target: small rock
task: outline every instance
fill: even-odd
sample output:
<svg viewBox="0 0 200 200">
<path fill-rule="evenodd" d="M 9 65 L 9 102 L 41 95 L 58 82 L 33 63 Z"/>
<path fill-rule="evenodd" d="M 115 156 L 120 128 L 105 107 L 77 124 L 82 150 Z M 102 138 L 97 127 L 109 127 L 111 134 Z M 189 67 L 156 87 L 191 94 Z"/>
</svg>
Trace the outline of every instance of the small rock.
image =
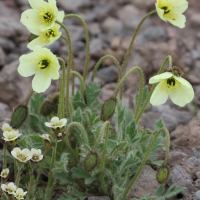
<svg viewBox="0 0 200 200">
<path fill-rule="evenodd" d="M 178 151 L 170 151 L 169 155 L 168 162 L 167 162 L 169 166 L 180 165 L 180 163 L 185 161 L 187 159 L 188 155 L 182 152 Z"/>
<path fill-rule="evenodd" d="M 100 34 L 101 30 L 99 24 L 97 23 L 92 23 L 88 25 L 88 30 L 91 35 L 95 36 L 99 34 Z"/>
<path fill-rule="evenodd" d="M 192 148 L 192 153 L 195 158 L 198 159 L 200 158 L 200 154 L 196 148 Z"/>
<path fill-rule="evenodd" d="M 122 23 L 118 20 L 112 17 L 109 17 L 105 19 L 102 24 L 102 28 L 105 32 L 109 32 L 113 29 L 121 28 L 122 27 Z"/>
<path fill-rule="evenodd" d="M 11 51 L 15 48 L 15 44 L 10 40 L 5 37 L 0 37 L 0 45 L 4 51 Z"/>
<path fill-rule="evenodd" d="M 3 67 L 7 62 L 7 57 L 5 53 L 1 47 L 0 48 L 0 67 Z"/>
<path fill-rule="evenodd" d="M 7 104 L 3 103 L 0 102 L 0 114 L 1 112 L 0 118 L 0 122 L 4 121 L 6 117 L 7 118 L 10 116 L 11 112 L 9 106 Z"/>
<path fill-rule="evenodd" d="M 192 180 L 185 170 L 179 165 L 175 165 L 171 170 L 171 175 L 169 180 L 167 184 L 170 186 L 172 186 L 174 184 L 185 187 L 187 188 L 181 192 L 185 197 L 188 197 L 189 193 L 190 195 L 192 190 L 193 192 L 194 187 L 192 183 Z"/>
<path fill-rule="evenodd" d="M 98 196 L 100 197 L 94 196 L 90 196 L 92 197 L 88 197 L 88 200 L 112 200 L 108 197 L 104 196 Z"/>
<path fill-rule="evenodd" d="M 200 191 L 199 191 L 195 193 L 193 199 L 194 200 L 200 200 Z"/>
<path fill-rule="evenodd" d="M 199 27 L 200 23 L 200 14 L 198 13 L 193 13 L 191 17 L 191 22 L 193 26 L 195 26 Z"/>
<path fill-rule="evenodd" d="M 199 170 L 196 174 L 196 175 L 200 180 L 200 172 Z"/>
<path fill-rule="evenodd" d="M 91 40 L 90 45 L 90 51 L 91 55 L 99 54 L 97 53 L 100 52 L 103 48 L 103 42 L 101 38 L 99 37 L 100 38 L 95 38 Z"/>
<path fill-rule="evenodd" d="M 7 57 L 8 63 L 10 63 L 18 59 L 19 59 L 19 55 L 15 53 L 10 53 L 10 55 L 9 53 Z"/>
<path fill-rule="evenodd" d="M 105 83 L 109 83 L 114 82 L 118 79 L 118 71 L 116 67 L 117 66 L 108 66 L 110 67 L 106 67 L 101 69 L 97 71 L 96 76 L 97 77 L 105 81 Z"/>
<path fill-rule="evenodd" d="M 100 97 L 102 101 L 106 101 L 108 99 L 112 96 L 117 85 L 116 83 L 111 83 L 107 84 L 103 87 L 102 88 L 101 92 Z"/>
<path fill-rule="evenodd" d="M 196 159 L 198 158 L 196 158 L 193 156 L 194 157 L 190 157 L 187 161 L 188 164 L 193 167 L 197 167 L 199 163 L 200 162 Z"/>
<path fill-rule="evenodd" d="M 120 38 L 118 37 L 114 37 L 111 43 L 111 48 L 114 50 L 118 49 L 120 45 Z"/>
</svg>

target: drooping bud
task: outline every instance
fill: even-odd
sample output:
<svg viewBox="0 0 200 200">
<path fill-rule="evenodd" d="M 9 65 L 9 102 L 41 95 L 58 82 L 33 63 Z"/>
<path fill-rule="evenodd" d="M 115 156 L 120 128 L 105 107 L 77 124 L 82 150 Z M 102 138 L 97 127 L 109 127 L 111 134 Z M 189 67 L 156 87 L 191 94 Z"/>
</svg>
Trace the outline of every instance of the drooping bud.
<svg viewBox="0 0 200 200">
<path fill-rule="evenodd" d="M 30 42 L 38 37 L 38 36 L 31 33 L 28 37 L 27 39 L 29 43 Z"/>
<path fill-rule="evenodd" d="M 169 178 L 170 178 L 171 170 L 169 166 L 165 165 L 164 165 L 159 168 L 158 169 L 156 175 L 156 179 L 158 183 L 162 185 L 168 182 Z"/>
<path fill-rule="evenodd" d="M 173 75 L 177 76 L 180 77 L 178 76 L 183 76 L 184 73 L 183 72 L 181 69 L 181 68 L 174 66 L 167 71 L 173 73 Z"/>
<path fill-rule="evenodd" d="M 53 104 L 48 101 L 45 101 L 41 104 L 40 109 L 40 114 L 45 117 L 46 117 L 52 114 L 52 111 L 53 113 L 55 109 Z"/>
<path fill-rule="evenodd" d="M 98 166 L 99 158 L 98 154 L 95 152 L 90 151 L 86 157 L 83 162 L 83 169 L 87 172 L 91 172 Z"/>
<path fill-rule="evenodd" d="M 58 93 L 54 93 L 49 99 L 49 102 L 53 104 L 54 106 L 54 112 L 57 113 L 58 112 L 59 98 L 59 92 L 56 92 Z"/>
<path fill-rule="evenodd" d="M 101 115 L 100 117 L 102 121 L 106 121 L 110 120 L 115 112 L 115 109 L 117 104 L 117 100 L 118 99 L 114 98 L 111 97 L 110 99 L 106 100 L 102 106 L 101 111 Z"/>
<path fill-rule="evenodd" d="M 21 127 L 28 117 L 29 111 L 28 107 L 24 105 L 19 105 L 19 106 L 15 108 L 11 117 L 11 121 L 10 125 L 13 127 L 11 128 L 18 129 Z"/>
<path fill-rule="evenodd" d="M 68 136 L 68 139 L 70 144 L 73 150 L 74 148 L 75 150 L 77 143 L 77 139 L 75 135 L 70 135 L 72 136 Z"/>
</svg>

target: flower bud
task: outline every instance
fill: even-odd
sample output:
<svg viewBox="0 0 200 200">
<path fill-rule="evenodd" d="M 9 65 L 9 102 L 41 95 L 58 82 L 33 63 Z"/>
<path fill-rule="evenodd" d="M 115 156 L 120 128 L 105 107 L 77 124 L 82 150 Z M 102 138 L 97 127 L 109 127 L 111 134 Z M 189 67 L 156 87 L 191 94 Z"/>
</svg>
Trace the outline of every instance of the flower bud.
<svg viewBox="0 0 200 200">
<path fill-rule="evenodd" d="M 180 77 L 178 76 L 183 76 L 184 73 L 183 72 L 181 68 L 174 66 L 167 71 L 173 73 L 173 75 L 177 76 Z"/>
<path fill-rule="evenodd" d="M 58 141 L 59 141 L 63 140 L 64 136 L 65 138 L 66 132 L 64 131 L 56 133 L 55 134 Z"/>
<path fill-rule="evenodd" d="M 21 127 L 28 117 L 29 111 L 28 107 L 23 105 L 20 105 L 14 109 L 11 119 L 11 123 L 9 124 L 13 127 L 11 128 L 18 129 Z"/>
<path fill-rule="evenodd" d="M 77 144 L 77 140 L 76 136 L 72 134 L 73 135 L 68 136 L 68 139 L 71 146 L 73 150 L 74 149 L 75 149 Z"/>
<path fill-rule="evenodd" d="M 115 110 L 117 103 L 117 99 L 115 98 L 111 98 L 107 100 L 106 100 L 102 106 L 101 111 L 101 115 L 100 117 L 102 121 L 107 121 L 111 119 L 115 111 Z"/>
<path fill-rule="evenodd" d="M 156 177 L 157 182 L 162 185 L 168 182 L 168 181 L 170 177 L 171 171 L 170 167 L 166 165 L 167 166 L 163 165 L 165 166 L 160 166 L 162 167 L 158 168 L 157 172 Z"/>
<path fill-rule="evenodd" d="M 31 33 L 28 37 L 27 39 L 29 43 L 30 42 L 38 37 L 38 36 L 35 35 Z"/>
<path fill-rule="evenodd" d="M 54 113 L 55 107 L 54 109 L 54 104 L 53 104 L 48 101 L 44 101 L 41 105 L 40 108 L 40 114 L 45 117 L 46 117 L 52 114 L 53 111 Z"/>
<path fill-rule="evenodd" d="M 56 93 L 55 93 L 49 98 L 49 102 L 53 104 L 54 106 L 54 112 L 57 113 L 58 112 L 59 98 L 59 94 L 61 93 L 58 92 Z"/>
<path fill-rule="evenodd" d="M 83 162 L 83 169 L 87 172 L 91 172 L 98 166 L 98 162 L 99 158 L 98 154 L 95 152 L 90 151 L 86 157 Z"/>
</svg>

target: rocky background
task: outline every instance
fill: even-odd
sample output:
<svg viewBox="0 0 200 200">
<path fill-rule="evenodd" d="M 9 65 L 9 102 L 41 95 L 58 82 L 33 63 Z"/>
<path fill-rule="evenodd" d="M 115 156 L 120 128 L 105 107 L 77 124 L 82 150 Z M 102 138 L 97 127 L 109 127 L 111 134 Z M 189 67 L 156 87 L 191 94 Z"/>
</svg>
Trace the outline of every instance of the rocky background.
<svg viewBox="0 0 200 200">
<path fill-rule="evenodd" d="M 186 190 L 172 199 L 196 200 L 200 200 L 200 152 L 200 112 L 198 112 L 200 103 L 200 7 L 199 1 L 189 0 L 189 9 L 185 12 L 187 19 L 186 28 L 180 29 L 172 25 L 161 20 L 156 14 L 145 21 L 136 39 L 132 54 L 129 60 L 127 71 L 134 66 L 140 66 L 144 72 L 144 76 L 145 84 L 147 84 L 150 77 L 156 74 L 167 55 L 173 56 L 173 64 L 182 68 L 185 74 L 183 77 L 192 83 L 195 91 L 195 100 L 184 108 L 177 107 L 169 99 L 166 104 L 158 107 L 149 106 L 146 112 L 141 119 L 140 124 L 145 127 L 153 129 L 156 120 L 162 118 L 171 134 L 171 149 L 169 157 L 169 164 L 172 170 L 171 177 L 167 185 L 169 186 L 175 183 L 186 187 Z M 80 15 L 87 23 L 90 36 L 90 50 L 91 58 L 89 68 L 91 77 L 91 71 L 94 67 L 96 62 L 103 56 L 107 54 L 115 56 L 121 63 L 129 44 L 132 36 L 137 26 L 143 17 L 150 11 L 155 9 L 155 0 L 56 0 L 60 9 L 64 9 L 65 13 L 75 13 Z M 27 48 L 27 38 L 29 33 L 25 27 L 20 22 L 20 16 L 22 12 L 29 8 L 28 0 L 0 0 L 0 121 L 0 125 L 10 116 L 11 110 L 25 99 L 31 87 L 31 83 L 32 77 L 25 78 L 20 76 L 17 71 L 20 56 L 29 52 Z M 74 55 L 75 68 L 78 72 L 82 73 L 84 69 L 85 49 L 85 40 L 84 31 L 79 21 L 72 18 L 64 20 L 71 34 L 73 51 Z M 106 60 L 97 73 L 95 80 L 102 86 L 101 100 L 105 100 L 113 94 L 118 76 L 116 68 L 110 60 Z M 131 196 L 138 198 L 149 192 L 155 193 L 158 186 L 155 180 L 155 172 L 151 167 L 146 166 L 135 188 L 133 188 Z M 131 108 L 134 108 L 134 98 L 138 88 L 139 77 L 137 73 L 132 73 L 125 83 L 123 99 L 123 103 Z M 66 59 L 68 50 L 64 40 L 61 39 L 50 46 L 52 52 Z M 51 86 L 44 94 L 47 96 L 58 88 L 57 82 L 53 82 Z M 75 80 L 76 87 L 79 88 L 79 81 Z M 164 154 L 160 153 L 160 157 L 164 157 Z M 91 200 L 95 198 L 88 198 Z"/>
</svg>

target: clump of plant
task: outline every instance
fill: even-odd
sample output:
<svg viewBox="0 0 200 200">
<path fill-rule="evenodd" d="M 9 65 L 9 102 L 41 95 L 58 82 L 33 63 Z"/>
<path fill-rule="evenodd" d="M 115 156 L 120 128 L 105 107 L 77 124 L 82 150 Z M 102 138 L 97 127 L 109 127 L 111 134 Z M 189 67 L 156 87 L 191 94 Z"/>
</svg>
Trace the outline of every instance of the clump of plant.
<svg viewBox="0 0 200 200">
<path fill-rule="evenodd" d="M 91 195 L 106 195 L 115 200 L 125 200 L 129 192 L 142 170 L 145 164 L 153 166 L 157 169 L 156 179 L 160 185 L 155 196 L 145 195 L 141 200 L 153 199 L 162 200 L 174 196 L 185 188 L 172 186 L 164 195 L 163 185 L 168 181 L 170 174 L 170 168 L 167 164 L 170 144 L 170 136 L 161 119 L 156 122 L 155 131 L 145 129 L 137 125 L 149 102 L 153 105 L 159 105 L 164 104 L 169 96 L 174 103 L 180 106 L 184 106 L 193 100 L 194 92 L 191 84 L 181 77 L 183 73 L 180 68 L 173 66 L 171 56 L 167 56 L 158 73 L 148 81 L 152 85 L 150 92 L 147 86 L 143 87 L 143 73 L 140 67 L 134 67 L 125 74 L 127 62 L 136 36 L 142 24 L 146 18 L 157 12 L 160 18 L 183 29 L 185 22 L 185 16 L 181 14 L 187 9 L 188 3 L 184 0 L 177 1 L 173 0 L 158 0 L 155 10 L 146 15 L 139 25 L 134 35 L 121 67 L 118 61 L 112 56 L 108 55 L 101 58 L 94 68 L 90 83 L 86 84 L 89 60 L 89 38 L 86 24 L 82 18 L 75 14 L 65 15 L 63 11 L 58 11 L 55 0 L 49 0 L 48 3 L 42 0 L 28 0 L 32 8 L 22 13 L 21 21 L 32 34 L 29 38 L 28 48 L 34 52 L 20 56 L 19 74 L 25 77 L 33 75 L 32 87 L 24 103 L 14 109 L 10 122 L 2 124 L 3 136 L 2 140 L 4 145 L 3 158 L 4 162 L 1 174 L 1 199 L 25 199 L 30 200 L 41 199 L 50 200 L 56 195 L 61 200 L 82 200 Z M 86 39 L 86 58 L 83 76 L 74 70 L 73 55 L 70 37 L 67 27 L 62 23 L 64 18 L 74 17 L 80 20 L 84 27 Z M 117 86 L 113 94 L 107 101 L 101 102 L 98 98 L 101 92 L 100 86 L 94 80 L 96 72 L 101 64 L 105 59 L 111 59 L 117 67 L 119 76 Z M 133 111 L 122 105 L 123 91 L 123 84 L 129 75 L 135 71 L 139 72 L 140 80 L 140 87 L 136 97 Z M 43 47 L 51 44 L 59 38 L 64 39 L 68 46 L 68 55 L 67 66 L 63 59 L 54 55 L 51 51 Z M 46 91 L 52 80 L 59 80 L 59 90 L 54 92 L 46 101 L 41 93 Z M 79 78 L 81 89 L 74 93 L 74 76 Z M 164 161 L 157 158 L 156 150 L 166 150 Z M 164 68 L 169 60 L 169 66 L 168 71 L 163 73 Z M 65 30 L 66 37 L 60 31 L 61 27 Z M 72 87 L 72 94 L 70 95 L 70 87 Z M 35 91 L 34 97 L 30 98 Z M 59 72 L 61 65 L 61 75 Z M 167 141 L 165 146 L 163 141 Z M 70 77 L 72 82 L 70 86 Z"/>
</svg>

